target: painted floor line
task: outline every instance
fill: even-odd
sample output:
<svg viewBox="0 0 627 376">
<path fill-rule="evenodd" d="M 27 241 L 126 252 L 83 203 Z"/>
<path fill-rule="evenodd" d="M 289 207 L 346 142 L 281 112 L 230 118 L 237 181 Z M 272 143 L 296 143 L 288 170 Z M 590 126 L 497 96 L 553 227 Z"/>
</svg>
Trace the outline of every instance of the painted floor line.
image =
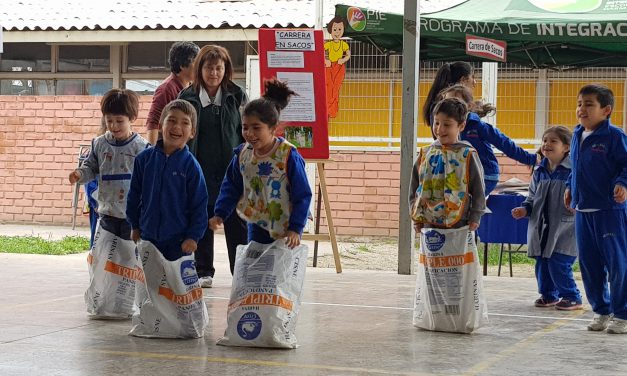
<svg viewBox="0 0 627 376">
<path fill-rule="evenodd" d="M 352 372 L 360 375 L 367 374 L 393 375 L 416 376 L 434 376 L 434 374 L 428 373 L 397 370 L 388 370 L 382 369 L 318 364 L 298 363 L 291 363 L 279 361 L 271 361 L 225 357 L 205 356 L 183 355 L 147 352 L 106 350 L 102 349 L 82 349 L 78 350 L 69 350 L 81 352 L 101 354 L 124 357 L 140 359 L 176 360 L 191 361 L 204 361 L 214 363 L 255 366 L 286 368 L 304 369 L 341 372 Z"/>
<path fill-rule="evenodd" d="M 351 308 L 368 308 L 377 309 L 400 310 L 406 310 L 411 311 L 414 309 L 410 307 L 379 306 L 375 305 L 359 305 L 345 304 L 333 303 L 311 302 L 302 302 L 303 305 L 309 305 L 332 306 Z M 488 311 L 488 316 L 494 316 L 511 317 L 522 318 L 539 319 L 556 320 L 589 321 L 589 319 L 574 318 L 554 316 L 525 315 L 501 313 L 497 313 Z M 204 300 L 227 300 L 230 298 L 224 297 L 211 297 L 205 296 Z"/>
</svg>

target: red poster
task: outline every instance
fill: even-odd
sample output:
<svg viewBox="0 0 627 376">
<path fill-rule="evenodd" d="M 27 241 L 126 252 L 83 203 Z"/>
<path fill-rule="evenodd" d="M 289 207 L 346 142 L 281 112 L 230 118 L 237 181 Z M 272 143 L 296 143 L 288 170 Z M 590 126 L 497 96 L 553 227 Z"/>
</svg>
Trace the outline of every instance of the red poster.
<svg viewBox="0 0 627 376">
<path fill-rule="evenodd" d="M 329 159 L 328 120 L 326 98 L 323 34 L 322 30 L 302 29 L 259 29 L 259 51 L 261 92 L 265 80 L 275 78 L 286 82 L 291 89 L 299 95 L 293 96 L 288 106 L 281 112 L 281 122 L 284 127 L 283 136 L 298 148 L 300 154 L 307 159 Z"/>
</svg>

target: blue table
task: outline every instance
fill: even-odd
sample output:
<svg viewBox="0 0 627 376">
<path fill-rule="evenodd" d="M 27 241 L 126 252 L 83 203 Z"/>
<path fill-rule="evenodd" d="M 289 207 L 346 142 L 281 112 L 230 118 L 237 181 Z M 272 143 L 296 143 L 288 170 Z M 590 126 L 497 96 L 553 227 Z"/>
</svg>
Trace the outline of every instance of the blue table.
<svg viewBox="0 0 627 376">
<path fill-rule="evenodd" d="M 511 212 L 512 209 L 521 205 L 525 198 L 524 196 L 517 194 L 493 194 L 488 197 L 487 206 L 493 213 L 483 214 L 477 234 L 481 242 L 485 243 L 484 252 L 484 256 L 483 275 L 487 275 L 488 243 L 497 243 L 501 244 L 501 251 L 499 263 L 499 273 L 504 244 L 512 244 L 525 245 L 527 242 L 527 235 L 528 219 L 524 218 L 517 220 L 512 217 Z M 510 255 L 510 276 L 512 275 L 511 262 L 511 252 Z"/>
</svg>

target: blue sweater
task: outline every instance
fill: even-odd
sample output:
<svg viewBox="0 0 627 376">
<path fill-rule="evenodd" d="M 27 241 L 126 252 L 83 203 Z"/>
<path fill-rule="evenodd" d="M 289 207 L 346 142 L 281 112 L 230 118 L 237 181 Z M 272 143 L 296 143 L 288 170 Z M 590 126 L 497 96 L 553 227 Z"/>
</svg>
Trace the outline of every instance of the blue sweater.
<svg viewBox="0 0 627 376">
<path fill-rule="evenodd" d="M 571 190 L 572 199 L 571 207 L 581 209 L 598 209 L 602 210 L 615 209 L 622 209 L 626 208 L 626 203 L 618 204 L 613 197 L 613 190 L 617 183 L 627 188 L 627 137 L 622 129 L 612 126 L 609 120 L 605 120 L 581 143 L 581 139 L 584 128 L 580 124 L 575 127 L 570 147 L 570 154 L 572 169 L 567 185 Z"/>
<path fill-rule="evenodd" d="M 130 190 L 128 195 L 126 212 L 127 218 L 133 229 L 140 229 L 142 239 L 158 243 L 166 243 L 173 240 L 193 239 L 197 242 L 203 237 L 208 225 L 208 215 L 207 211 L 208 199 L 207 189 L 200 166 L 186 146 L 167 157 L 163 150 L 163 141 L 159 140 L 155 147 L 147 149 L 138 155 L 135 161 Z"/>
<path fill-rule="evenodd" d="M 523 164 L 533 166 L 536 162 L 536 155 L 528 152 L 519 147 L 510 139 L 496 128 L 489 124 L 482 121 L 476 113 L 470 112 L 467 118 L 466 125 L 461 134 L 461 139 L 470 142 L 472 146 L 476 149 L 484 171 L 484 179 L 498 181 L 499 177 L 499 167 L 497 159 L 492 149 L 491 145 L 493 145 L 509 157 Z"/>
<path fill-rule="evenodd" d="M 288 230 L 301 234 L 306 224 L 309 210 L 309 206 L 312 194 L 305 171 L 305 162 L 296 149 L 293 149 L 289 156 L 287 163 L 287 175 L 289 186 L 291 209 L 289 221 Z M 236 207 L 243 194 L 244 189 L 243 182 L 243 177 L 239 168 L 239 156 L 241 151 L 245 144 L 240 144 L 234 151 L 234 155 L 231 161 L 221 186 L 220 193 L 215 205 L 215 215 L 223 219 L 228 218 Z"/>
</svg>

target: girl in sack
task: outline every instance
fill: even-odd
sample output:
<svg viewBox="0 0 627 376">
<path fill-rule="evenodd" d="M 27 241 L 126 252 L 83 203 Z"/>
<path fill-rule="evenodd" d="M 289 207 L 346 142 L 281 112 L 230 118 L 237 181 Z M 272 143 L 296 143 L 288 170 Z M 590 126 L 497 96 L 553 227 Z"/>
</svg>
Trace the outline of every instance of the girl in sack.
<svg viewBox="0 0 627 376">
<path fill-rule="evenodd" d="M 262 97 L 251 102 L 244 108 L 242 133 L 246 142 L 235 149 L 235 154 L 225 175 L 215 207 L 215 216 L 208 222 L 214 231 L 228 218 L 236 207 L 239 215 L 248 222 L 248 240 L 264 244 L 272 243 L 278 239 L 284 238 L 288 247 L 293 248 L 299 245 L 301 236 L 307 220 L 308 210 L 312 195 L 305 171 L 305 163 L 295 147 L 284 139 L 275 135 L 279 122 L 280 111 L 287 106 L 290 97 L 295 94 L 285 83 L 275 80 L 265 82 L 265 93 Z"/>
<path fill-rule="evenodd" d="M 431 145 L 421 149 L 412 173 L 410 200 L 411 214 L 416 231 L 421 232 L 421 244 L 417 274 L 414 320 L 414 326 L 429 330 L 470 333 L 487 321 L 487 307 L 482 292 L 482 284 L 476 247 L 473 232 L 479 227 L 480 219 L 485 209 L 485 199 L 482 167 L 476 151 L 467 141 L 460 141 L 459 137 L 464 128 L 468 112 L 466 103 L 457 98 L 449 98 L 437 103 L 434 109 L 433 131 L 437 138 Z"/>
</svg>

